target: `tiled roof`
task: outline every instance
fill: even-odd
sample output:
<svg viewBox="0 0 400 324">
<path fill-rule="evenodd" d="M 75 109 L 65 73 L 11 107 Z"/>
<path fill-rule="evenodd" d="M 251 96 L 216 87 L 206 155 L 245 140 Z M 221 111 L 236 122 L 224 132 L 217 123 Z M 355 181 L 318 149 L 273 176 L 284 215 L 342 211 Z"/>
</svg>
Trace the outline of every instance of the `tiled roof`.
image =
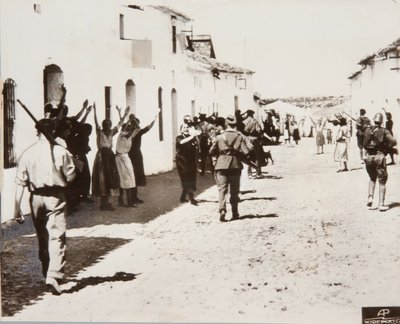
<svg viewBox="0 0 400 324">
<path fill-rule="evenodd" d="M 191 51 L 187 50 L 186 53 L 187 56 L 195 61 L 202 63 L 206 65 L 212 70 L 217 69 L 219 72 L 237 74 L 254 74 L 255 72 L 248 69 L 243 68 L 219 61 L 215 59 L 207 57 Z"/>
</svg>

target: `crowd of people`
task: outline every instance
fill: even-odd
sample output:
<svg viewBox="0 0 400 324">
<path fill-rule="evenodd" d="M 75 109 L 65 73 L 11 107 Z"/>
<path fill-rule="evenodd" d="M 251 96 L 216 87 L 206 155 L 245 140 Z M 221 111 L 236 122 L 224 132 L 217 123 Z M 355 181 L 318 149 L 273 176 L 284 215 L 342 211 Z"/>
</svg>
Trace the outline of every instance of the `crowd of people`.
<svg viewBox="0 0 400 324">
<path fill-rule="evenodd" d="M 111 120 L 105 118 L 100 125 L 97 118 L 96 105 L 85 100 L 79 113 L 74 116 L 68 116 L 68 108 L 65 103 L 66 89 L 63 87 L 63 95 L 58 106 L 45 105 L 45 117 L 36 123 L 38 141 L 27 149 L 20 157 L 17 170 L 17 185 L 15 203 L 15 221 L 22 223 L 21 204 L 24 188 L 28 188 L 30 192 L 31 215 L 35 226 L 39 243 L 39 255 L 46 283 L 54 294 L 61 294 L 59 283 L 63 277 L 65 262 L 65 239 L 66 225 L 65 214 L 74 212 L 80 202 L 93 202 L 89 192 L 100 200 L 99 210 L 114 210 L 110 197 L 118 195 L 118 205 L 122 207 L 135 207 L 144 201 L 138 197 L 137 187 L 146 185 L 141 145 L 141 139 L 154 125 L 157 115 L 150 124 L 142 128 L 139 119 L 126 108 L 124 112 L 118 107 L 119 123 L 113 127 Z M 262 168 L 268 164 L 268 158 L 273 161 L 269 152 L 264 151 L 264 146 L 281 144 L 282 135 L 286 144 L 297 143 L 307 135 L 304 131 L 304 118 L 298 123 L 294 116 L 288 115 L 282 120 L 277 112 L 269 109 L 260 123 L 255 117 L 255 112 L 250 109 L 243 112 L 239 110 L 224 118 L 214 113 L 210 116 L 203 114 L 193 117 L 185 115 L 179 133 L 175 140 L 176 150 L 176 167 L 181 183 L 182 191 L 179 200 L 197 206 L 198 202 L 195 198 L 197 175 L 203 176 L 207 171 L 213 174 L 219 193 L 219 213 L 221 223 L 226 221 L 228 192 L 230 199 L 232 221 L 239 218 L 238 208 L 241 177 L 246 173 L 241 171 L 246 164 L 248 178 L 262 178 Z M 367 205 L 372 206 L 376 181 L 379 181 L 379 210 L 384 211 L 388 209 L 385 202 L 387 174 L 386 165 L 386 154 L 390 154 L 393 164 L 396 144 L 392 131 L 393 123 L 390 113 L 386 112 L 386 128 L 383 127 L 383 114 L 375 114 L 372 125 L 362 108 L 356 121 L 356 133 L 360 154 L 370 178 Z M 331 118 L 321 118 L 315 121 L 310 117 L 313 127 L 307 136 L 313 136 L 314 129 L 318 154 L 323 154 L 327 124 L 331 124 L 338 128 L 333 141 L 336 145 L 334 156 L 340 167 L 339 172 L 348 171 L 348 149 L 352 131 L 351 123 L 340 113 Z M 87 158 L 92 127 L 87 118 L 93 110 L 96 135 L 97 152 L 91 173 Z M 328 144 L 332 143 L 332 131 L 326 133 Z M 113 149 L 113 138 L 118 134 L 115 153 Z"/>
</svg>

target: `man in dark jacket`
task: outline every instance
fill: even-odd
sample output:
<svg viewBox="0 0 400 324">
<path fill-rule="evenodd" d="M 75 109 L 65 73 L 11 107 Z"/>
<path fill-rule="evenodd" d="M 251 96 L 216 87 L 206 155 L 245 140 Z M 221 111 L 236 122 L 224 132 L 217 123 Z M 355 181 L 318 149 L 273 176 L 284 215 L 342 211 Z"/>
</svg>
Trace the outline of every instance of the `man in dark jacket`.
<svg viewBox="0 0 400 324">
<path fill-rule="evenodd" d="M 389 131 L 382 126 L 383 120 L 383 116 L 381 113 L 377 113 L 374 117 L 374 126 L 366 128 L 364 138 L 363 146 L 365 150 L 365 161 L 366 169 L 370 179 L 369 184 L 367 207 L 371 207 L 373 202 L 374 193 L 376 181 L 378 178 L 379 186 L 379 202 L 378 209 L 381 211 L 386 211 L 389 207 L 385 205 L 386 184 L 388 177 L 386 162 L 386 154 L 396 145 L 396 141 L 392 136 Z"/>
<path fill-rule="evenodd" d="M 360 109 L 360 116 L 361 117 L 357 118 L 356 125 L 357 132 L 356 130 L 357 144 L 358 145 L 360 152 L 360 158 L 362 162 L 363 160 L 363 151 L 364 133 L 367 127 L 371 124 L 369 119 L 366 115 L 366 110 L 364 109 Z"/>
<path fill-rule="evenodd" d="M 231 115 L 226 118 L 226 124 L 227 128 L 224 133 L 217 136 L 215 141 L 210 149 L 210 155 L 217 155 L 217 160 L 214 167 L 216 172 L 216 179 L 219 192 L 219 203 L 220 221 L 225 221 L 226 209 L 226 197 L 228 193 L 228 185 L 230 188 L 230 201 L 232 209 L 232 220 L 238 219 L 239 215 L 238 211 L 240 178 L 242 168 L 243 168 L 240 157 L 248 155 L 249 151 L 242 136 L 235 130 L 236 122 L 236 118 Z"/>
</svg>

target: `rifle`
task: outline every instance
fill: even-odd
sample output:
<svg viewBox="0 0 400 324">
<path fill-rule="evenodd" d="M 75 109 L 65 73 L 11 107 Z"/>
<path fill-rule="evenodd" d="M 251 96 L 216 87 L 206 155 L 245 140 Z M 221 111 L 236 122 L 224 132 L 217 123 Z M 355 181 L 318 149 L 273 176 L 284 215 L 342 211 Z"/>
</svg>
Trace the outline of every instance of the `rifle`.
<svg viewBox="0 0 400 324">
<path fill-rule="evenodd" d="M 17 101 L 23 108 L 28 114 L 34 122 L 36 127 L 38 131 L 44 135 L 51 145 L 59 145 L 54 138 L 51 133 L 50 133 L 45 129 L 42 127 L 38 121 L 26 106 L 18 99 L 17 100 Z M 71 156 L 72 159 L 76 168 L 80 171 L 82 171 L 84 166 L 84 163 L 75 157 Z"/>
<path fill-rule="evenodd" d="M 357 120 L 350 115 L 345 112 L 342 112 L 349 117 L 354 121 L 357 123 L 358 123 Z"/>
<path fill-rule="evenodd" d="M 17 100 L 17 101 L 27 113 L 31 118 L 33 120 L 38 131 L 42 133 L 44 135 L 51 145 L 59 145 L 55 140 L 53 136 L 47 130 L 42 127 L 38 121 L 26 106 L 18 99 Z"/>
</svg>

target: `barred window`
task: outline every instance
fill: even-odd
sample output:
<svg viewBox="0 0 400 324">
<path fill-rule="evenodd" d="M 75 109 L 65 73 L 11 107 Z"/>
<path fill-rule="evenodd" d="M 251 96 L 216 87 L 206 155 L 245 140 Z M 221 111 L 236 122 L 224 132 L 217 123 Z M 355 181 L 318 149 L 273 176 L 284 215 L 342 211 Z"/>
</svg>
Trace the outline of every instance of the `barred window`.
<svg viewBox="0 0 400 324">
<path fill-rule="evenodd" d="M 16 83 L 11 79 L 7 79 L 4 84 L 2 93 L 3 97 L 3 107 L 4 139 L 4 169 L 12 168 L 16 166 L 17 162 L 14 146 L 14 136 L 15 114 L 15 89 Z"/>
</svg>

